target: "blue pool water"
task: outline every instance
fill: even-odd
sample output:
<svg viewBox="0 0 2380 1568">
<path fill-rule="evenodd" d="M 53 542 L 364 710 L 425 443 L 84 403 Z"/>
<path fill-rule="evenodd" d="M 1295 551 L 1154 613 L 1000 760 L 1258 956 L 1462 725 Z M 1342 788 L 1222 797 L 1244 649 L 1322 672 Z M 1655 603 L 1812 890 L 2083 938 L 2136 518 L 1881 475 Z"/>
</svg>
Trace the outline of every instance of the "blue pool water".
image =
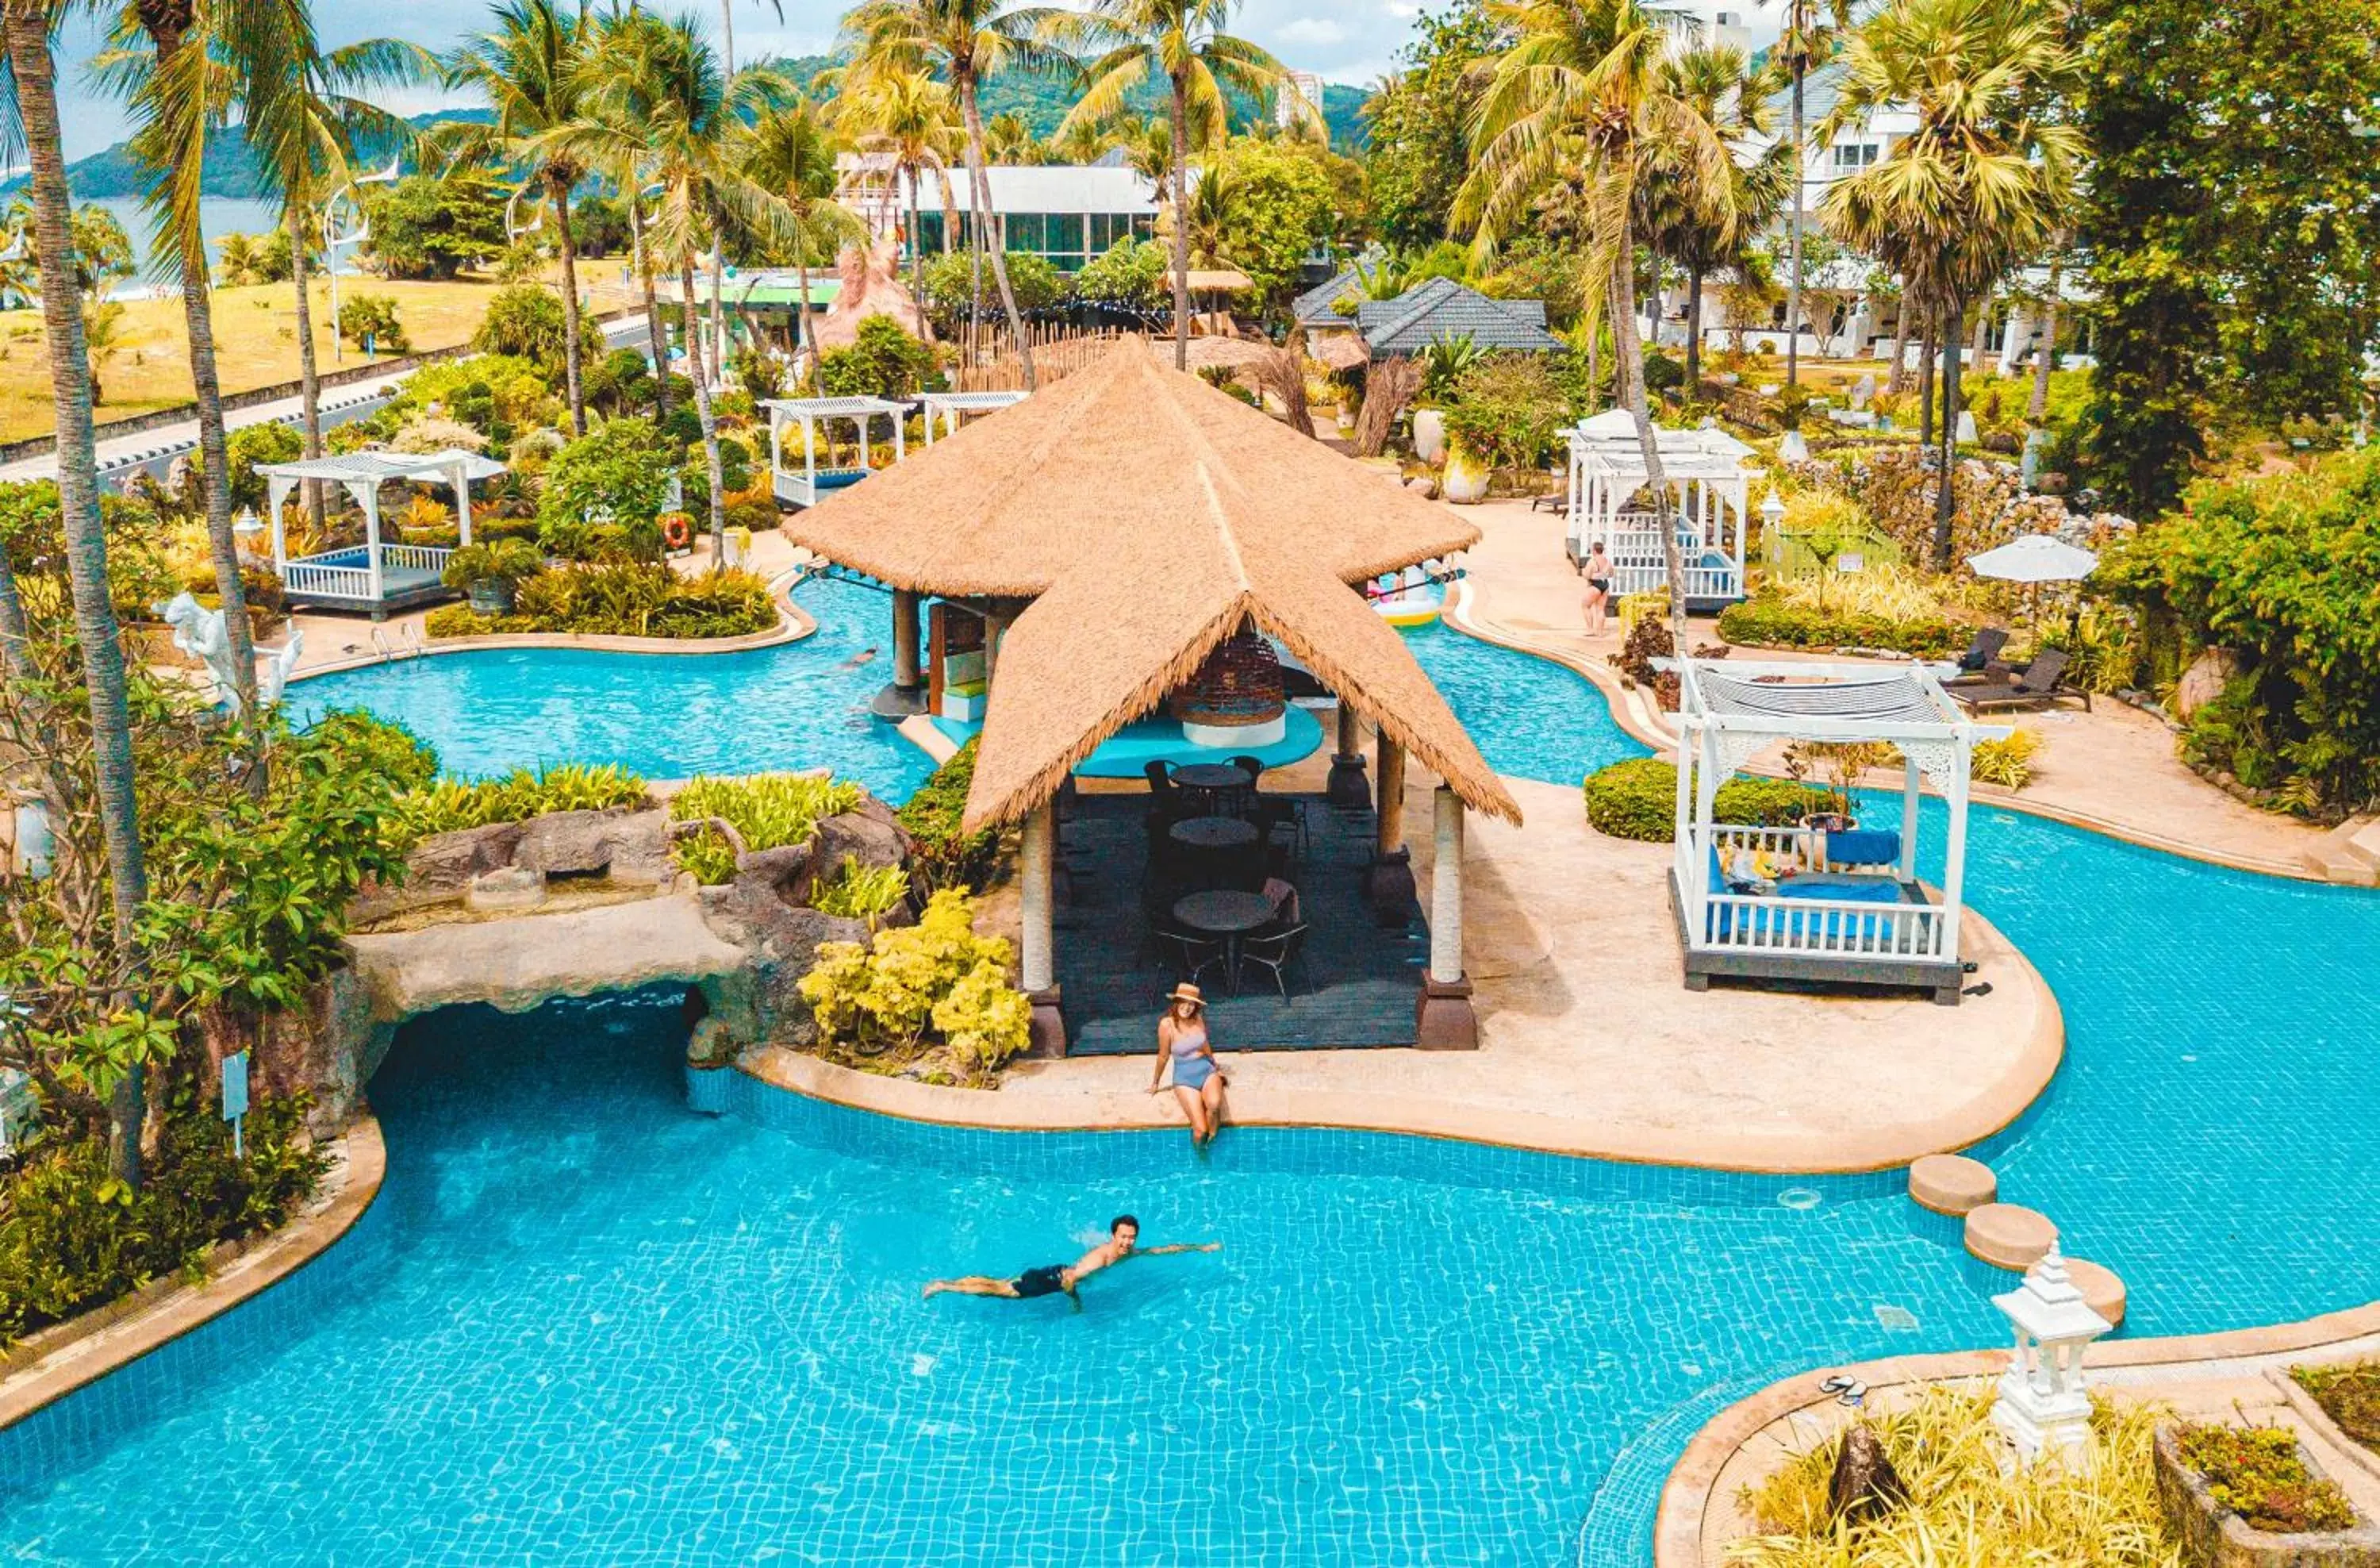
<svg viewBox="0 0 2380 1568">
<path fill-rule="evenodd" d="M 797 642 L 735 654 L 649 655 L 542 649 L 462 652 L 381 664 L 301 682 L 290 687 L 295 716 L 302 722 L 331 709 L 360 707 L 403 722 L 433 746 L 449 774 L 475 777 L 561 761 L 614 762 L 653 779 L 681 779 L 697 774 L 826 767 L 895 801 L 905 799 L 931 771 L 924 754 L 867 711 L 868 702 L 890 678 L 891 614 L 886 593 L 850 582 L 813 579 L 797 590 L 796 600 L 818 622 L 817 633 Z"/>
<path fill-rule="evenodd" d="M 1997 1276 L 1963 1260 L 1952 1226 L 1910 1206 L 1894 1177 L 1777 1179 L 1616 1167 L 1424 1140 L 1308 1131 L 1234 1131 L 1203 1161 L 1175 1135 L 1003 1135 L 910 1127 L 742 1083 L 740 1116 L 708 1122 L 681 1109 L 674 1014 L 664 998 L 552 1009 L 524 1020 L 454 1012 L 409 1027 L 371 1090 L 391 1149 L 386 1192 L 349 1240 L 288 1284 L 0 1438 L 0 1534 L 21 1562 L 1087 1563 L 1623 1563 L 1642 1562 L 1660 1479 L 1700 1420 L 1767 1380 L 1833 1359 L 1998 1343 Z M 2133 1333 L 2191 1332 L 2300 1317 L 2380 1297 L 2380 1088 L 2369 1067 L 2380 896 L 2229 873 L 1988 808 L 1973 823 L 1971 896 L 2046 972 L 2066 1007 L 2070 1053 L 2052 1093 L 1990 1149 L 2008 1196 L 2052 1213 L 2076 1253 L 2114 1266 L 2132 1286 Z M 1548 665 L 1439 631 L 1415 647 L 1500 769 L 1562 784 L 1632 748 L 1583 682 Z M 1061 1261 L 1120 1209 L 1139 1213 L 1152 1240 L 1222 1238 L 1220 1255 L 1138 1261 L 1085 1286 L 1086 1307 L 916 1297 L 928 1276 Z"/>
</svg>

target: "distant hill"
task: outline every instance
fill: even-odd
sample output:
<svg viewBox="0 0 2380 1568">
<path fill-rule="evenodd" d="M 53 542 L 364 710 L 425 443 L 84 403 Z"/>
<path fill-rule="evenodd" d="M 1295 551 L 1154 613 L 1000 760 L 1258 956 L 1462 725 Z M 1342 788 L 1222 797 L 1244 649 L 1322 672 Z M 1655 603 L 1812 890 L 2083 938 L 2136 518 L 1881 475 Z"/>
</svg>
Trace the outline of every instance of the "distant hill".
<svg viewBox="0 0 2380 1568">
<path fill-rule="evenodd" d="M 214 198 L 252 199 L 270 194 L 240 127 L 232 126 L 218 133 L 211 144 L 200 195 Z M 144 176 L 123 141 L 71 164 L 67 171 L 71 190 L 79 201 L 140 196 Z M 486 110 L 435 111 L 413 117 L 410 123 L 420 129 L 451 121 L 483 122 L 492 116 Z M 393 139 L 369 139 L 359 151 L 366 164 L 384 163 L 393 146 Z M 21 189 L 25 180 L 20 176 L 0 187 L 0 195 Z"/>
</svg>

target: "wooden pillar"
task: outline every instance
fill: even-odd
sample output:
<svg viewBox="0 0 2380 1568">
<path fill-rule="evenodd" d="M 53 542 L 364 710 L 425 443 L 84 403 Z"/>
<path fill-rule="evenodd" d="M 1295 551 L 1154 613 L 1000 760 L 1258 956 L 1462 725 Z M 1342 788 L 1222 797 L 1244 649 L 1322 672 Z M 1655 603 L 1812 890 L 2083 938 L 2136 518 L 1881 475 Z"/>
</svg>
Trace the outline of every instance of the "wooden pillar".
<svg viewBox="0 0 2380 1568">
<path fill-rule="evenodd" d="M 1000 641 L 1014 618 L 1014 613 L 1004 605 L 987 610 L 984 615 L 984 647 L 985 678 L 987 707 L 993 686 Z"/>
<path fill-rule="evenodd" d="M 1451 787 L 1441 783 L 1434 793 L 1434 855 L 1432 869 L 1429 963 L 1417 1009 L 1417 1048 L 1435 1050 L 1477 1049 L 1477 1023 L 1463 958 L 1463 878 L 1464 849 L 1464 806 Z"/>
<path fill-rule="evenodd" d="M 893 685 L 900 690 L 914 693 L 920 684 L 920 658 L 919 596 L 916 590 L 895 589 L 892 594 L 894 621 L 894 643 Z"/>
<path fill-rule="evenodd" d="M 1361 719 L 1353 707 L 1342 697 L 1339 699 L 1337 721 L 1337 743 L 1326 786 L 1326 798 L 1330 806 L 1359 809 L 1370 803 L 1370 791 L 1361 750 Z"/>
<path fill-rule="evenodd" d="M 1378 738 L 1376 830 L 1375 857 L 1366 877 L 1366 895 L 1377 923 L 1386 928 L 1405 925 L 1413 916 L 1416 891 L 1403 838 L 1402 805 L 1404 789 L 1405 755 L 1403 747 L 1382 730 Z"/>
<path fill-rule="evenodd" d="M 1021 859 L 1021 986 L 1032 1003 L 1030 1054 L 1038 1057 L 1062 1057 L 1066 1051 L 1066 1038 L 1054 967 L 1053 903 L 1056 828 L 1053 804 L 1046 800 L 1033 809 L 1023 823 Z"/>
</svg>

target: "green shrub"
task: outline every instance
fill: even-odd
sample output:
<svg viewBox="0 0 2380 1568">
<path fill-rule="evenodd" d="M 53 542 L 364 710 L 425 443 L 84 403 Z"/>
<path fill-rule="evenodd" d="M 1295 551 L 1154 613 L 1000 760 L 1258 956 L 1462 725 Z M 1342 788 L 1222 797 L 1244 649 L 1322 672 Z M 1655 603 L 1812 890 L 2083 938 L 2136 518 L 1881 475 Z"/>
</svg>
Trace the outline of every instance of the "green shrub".
<svg viewBox="0 0 2380 1568">
<path fill-rule="evenodd" d="M 2291 1367 L 2290 1374 L 2350 1439 L 2380 1453 L 2380 1360 L 2353 1365 Z"/>
<path fill-rule="evenodd" d="M 523 540 L 516 538 L 489 542 L 479 542 L 455 549 L 441 577 L 445 586 L 467 588 L 486 581 L 517 584 L 540 574 L 544 568 L 543 558 L 537 549 Z"/>
<path fill-rule="evenodd" d="M 1674 840 L 1677 775 L 1674 764 L 1653 757 L 1613 762 L 1586 779 L 1584 788 L 1589 825 L 1609 836 L 1641 842 L 1669 843 Z M 1715 821 L 1753 826 L 1787 826 L 1825 807 L 1826 791 L 1789 780 L 1742 775 L 1721 783 L 1713 800 Z"/>
<path fill-rule="evenodd" d="M 2017 791 L 2025 787 L 2033 776 L 2033 761 L 2045 744 L 2035 731 L 2018 728 L 2005 739 L 1979 741 L 1971 754 L 1971 777 L 1976 781 L 1997 784 Z"/>
<path fill-rule="evenodd" d="M 2357 1518 L 2338 1483 L 2317 1477 L 2306 1465 L 2293 1431 L 2280 1427 L 2240 1428 L 2189 1424 L 2179 1428 L 2181 1461 L 2205 1479 L 2214 1501 L 2238 1513 L 2252 1528 L 2279 1534 L 2350 1529 Z"/>
<path fill-rule="evenodd" d="M 436 751 L 403 725 L 359 710 L 332 710 L 320 716 L 305 732 L 311 746 L 322 758 L 385 780 L 396 790 L 408 791 L 428 786 L 437 774 Z"/>
<path fill-rule="evenodd" d="M 210 1105 L 187 1098 L 166 1115 L 161 1144 L 138 1193 L 111 1178 L 104 1138 L 77 1137 L 39 1145 L 7 1183 L 6 1209 L 0 1211 L 0 1343 L 122 1296 L 160 1277 L 195 1273 L 207 1246 L 276 1227 L 313 1193 L 328 1163 L 302 1136 L 304 1100 L 259 1098 L 243 1124 L 243 1155 L 233 1155 L 231 1130 Z"/>
<path fill-rule="evenodd" d="M 928 310 L 938 326 L 947 328 L 965 319 L 972 290 L 972 263 L 967 252 L 960 250 L 928 261 L 921 273 Z M 1044 310 L 1062 301 L 1068 289 L 1065 278 L 1046 258 L 1029 251 L 1006 251 L 1005 264 L 1019 312 L 1030 313 Z M 982 268 L 982 292 L 976 299 L 976 313 L 985 321 L 998 317 L 1003 308 L 993 270 L 988 257 Z"/>
<path fill-rule="evenodd" d="M 1966 648 L 1970 629 L 1947 619 L 1897 619 L 1852 612 L 1824 611 L 1788 603 L 1766 594 L 1726 607 L 1718 620 L 1719 633 L 1730 644 L 1806 649 L 1855 648 L 1898 650 L 1925 658 L 1948 658 Z"/>
<path fill-rule="evenodd" d="M 1170 261 L 1166 246 L 1154 239 L 1140 239 L 1129 235 L 1121 237 L 1104 253 L 1092 259 L 1074 275 L 1075 298 L 1087 305 L 1135 311 L 1155 310 L 1170 298 Z"/>
<path fill-rule="evenodd" d="M 1028 1000 L 1007 983 L 1013 948 L 1005 939 L 978 937 L 973 930 L 974 902 L 954 889 L 935 893 L 917 926 L 879 931 L 868 948 L 843 942 L 821 944 L 814 967 L 798 981 L 799 992 L 814 1012 L 822 1050 L 851 1054 L 879 1066 L 906 1066 L 933 1032 L 939 1033 L 957 1071 L 969 1081 L 981 1082 L 1029 1044 L 1031 1008 Z"/>
<path fill-rule="evenodd" d="M 856 327 L 855 342 L 847 347 L 827 351 L 820 357 L 820 380 L 823 395 L 906 398 L 921 391 L 935 370 L 933 352 L 905 331 L 892 318 L 880 313 L 864 317 Z"/>
<path fill-rule="evenodd" d="M 813 886 L 810 904 L 822 914 L 864 921 L 871 928 L 904 902 L 910 892 L 907 873 L 900 867 L 862 868 L 856 856 L 846 855 L 841 866 Z"/>
<path fill-rule="evenodd" d="M 565 354 L 565 323 L 562 302 L 550 289 L 536 284 L 516 284 L 498 289 L 490 298 L 480 324 L 471 342 L 477 353 L 513 356 L 543 364 L 561 363 Z"/>
<path fill-rule="evenodd" d="M 857 808 L 865 793 L 856 783 L 810 775 L 777 773 L 734 778 L 697 776 L 670 801 L 673 820 L 690 824 L 716 819 L 733 827 L 747 851 L 754 853 L 808 842 L 822 819 Z M 679 865 L 708 885 L 719 885 L 734 880 L 735 857 L 727 840 L 714 833 L 681 836 L 676 846 Z"/>
<path fill-rule="evenodd" d="M 1491 355 L 1460 374 L 1444 418 L 1448 437 L 1469 457 L 1496 468 L 1537 468 L 1552 456 L 1558 432 L 1568 411 L 1561 388 L 1543 356 L 1513 353 Z"/>
<path fill-rule="evenodd" d="M 547 553 L 579 559 L 590 558 L 593 529 L 608 522 L 635 529 L 639 525 L 650 526 L 652 550 L 650 558 L 658 559 L 661 545 L 657 519 L 666 501 L 674 465 L 665 444 L 647 419 L 631 418 L 609 420 L 569 444 L 553 458 L 540 505 L 540 541 Z"/>
<path fill-rule="evenodd" d="M 726 571 L 687 579 L 659 564 L 619 561 L 543 571 L 519 582 L 512 614 L 484 615 L 460 604 L 443 607 L 430 615 L 426 631 L 433 638 L 506 633 L 560 633 L 693 639 L 741 637 L 769 630 L 777 625 L 777 608 L 764 579 L 745 571 Z"/>
<path fill-rule="evenodd" d="M 502 777 L 475 781 L 439 780 L 397 796 L 390 819 L 396 842 L 407 845 L 431 835 L 504 822 L 522 821 L 549 812 L 644 807 L 649 796 L 640 776 L 612 764 L 566 764 L 541 771 L 520 769 Z"/>
<path fill-rule="evenodd" d="M 409 353 L 411 346 L 394 299 L 390 297 L 361 292 L 347 296 L 340 304 L 337 325 L 341 338 L 361 348 L 369 336 L 374 354 L 399 355 Z"/>
<path fill-rule="evenodd" d="M 965 832 L 961 825 L 977 760 L 978 742 L 972 738 L 937 770 L 897 812 L 898 821 L 913 837 L 911 869 L 919 885 L 930 891 L 981 889 L 993 869 L 999 844 L 996 831 Z"/>
</svg>

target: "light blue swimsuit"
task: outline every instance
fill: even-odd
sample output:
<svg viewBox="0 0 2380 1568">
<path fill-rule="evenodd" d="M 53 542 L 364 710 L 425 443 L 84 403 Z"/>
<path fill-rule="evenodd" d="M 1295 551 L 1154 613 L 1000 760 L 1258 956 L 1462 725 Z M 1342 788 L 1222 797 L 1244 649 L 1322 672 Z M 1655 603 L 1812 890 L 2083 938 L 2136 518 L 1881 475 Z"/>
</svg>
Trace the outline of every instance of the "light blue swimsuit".
<svg viewBox="0 0 2380 1568">
<path fill-rule="evenodd" d="M 1202 1026 L 1177 1032 L 1172 1043 L 1173 1087 L 1199 1090 L 1216 1070 L 1211 1057 L 1199 1053 L 1206 1048 L 1208 1037 Z"/>
</svg>

